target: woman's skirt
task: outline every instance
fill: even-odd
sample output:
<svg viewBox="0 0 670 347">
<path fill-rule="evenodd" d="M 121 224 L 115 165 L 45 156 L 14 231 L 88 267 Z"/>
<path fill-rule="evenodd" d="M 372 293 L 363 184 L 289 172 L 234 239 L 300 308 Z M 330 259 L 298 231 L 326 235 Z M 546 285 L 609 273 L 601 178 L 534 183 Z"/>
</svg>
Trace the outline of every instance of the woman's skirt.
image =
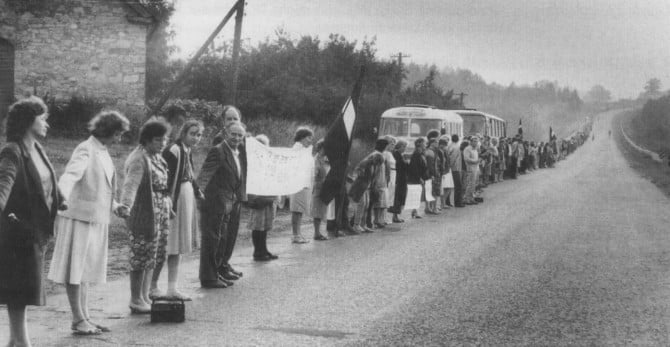
<svg viewBox="0 0 670 347">
<path fill-rule="evenodd" d="M 310 213 L 311 208 L 312 188 L 305 188 L 300 191 L 290 196 L 290 211 L 300 213 L 306 215 Z"/>
<path fill-rule="evenodd" d="M 376 189 L 376 195 L 375 193 L 376 201 L 374 201 L 373 208 L 388 208 L 389 206 L 388 193 L 388 188 L 383 188 L 379 189 Z"/>
<path fill-rule="evenodd" d="M 272 230 L 273 226 L 273 222 L 275 218 L 276 214 L 276 206 L 277 205 L 273 204 L 260 209 L 251 209 L 250 218 L 248 224 L 248 229 L 254 231 L 267 231 Z"/>
<path fill-rule="evenodd" d="M 389 186 L 388 184 L 387 195 L 387 202 L 390 208 L 394 203 L 396 187 L 396 173 L 395 169 L 392 169 L 390 173 Z"/>
<path fill-rule="evenodd" d="M 324 203 L 319 196 L 318 192 L 314 192 L 316 193 L 312 195 L 311 208 L 311 217 L 315 219 L 319 219 L 326 222 L 328 215 L 328 210 L 329 204 Z"/>
<path fill-rule="evenodd" d="M 106 283 L 108 246 L 108 231 L 109 227 L 107 224 L 91 223 L 61 216 L 57 216 L 55 221 L 56 241 L 49 271 L 48 278 L 54 282 L 66 284 L 97 283 Z"/>
<path fill-rule="evenodd" d="M 452 171 L 451 171 L 446 174 L 442 176 L 442 189 L 454 188 L 454 184 Z"/>
<path fill-rule="evenodd" d="M 176 204 L 176 217 L 170 222 L 170 233 L 168 233 L 167 254 L 172 255 L 184 254 L 192 252 L 193 240 L 198 235 L 198 227 L 195 197 L 193 187 L 191 182 L 183 182 L 180 186 L 180 190 L 178 200 Z"/>
</svg>

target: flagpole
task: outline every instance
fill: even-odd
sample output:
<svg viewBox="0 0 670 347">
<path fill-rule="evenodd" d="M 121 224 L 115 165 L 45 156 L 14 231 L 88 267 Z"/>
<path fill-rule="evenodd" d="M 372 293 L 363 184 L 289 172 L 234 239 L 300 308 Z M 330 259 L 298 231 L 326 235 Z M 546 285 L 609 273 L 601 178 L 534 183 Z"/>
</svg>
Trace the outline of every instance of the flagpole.
<svg viewBox="0 0 670 347">
<path fill-rule="evenodd" d="M 340 205 L 336 215 L 336 226 L 339 230 L 342 226 L 342 216 L 344 212 L 345 201 L 348 199 L 346 188 L 346 181 L 349 164 L 349 157 L 351 150 L 354 135 L 357 128 L 356 121 L 358 118 L 358 111 L 355 107 L 356 119 L 353 124 L 352 127 L 346 154 L 345 170 L 343 172 L 341 192 L 340 190 L 341 198 Z M 359 103 L 357 99 L 355 104 L 352 98 L 356 88 L 362 88 L 362 81 L 365 71 L 365 66 L 361 65 L 358 78 L 349 96 L 348 103 L 352 103 L 354 107 Z M 360 90 L 356 96 L 356 97 L 360 99 Z M 349 220 L 347 220 L 345 225 L 349 227 Z M 349 105 L 345 104 L 344 110 L 346 110 Z"/>
</svg>

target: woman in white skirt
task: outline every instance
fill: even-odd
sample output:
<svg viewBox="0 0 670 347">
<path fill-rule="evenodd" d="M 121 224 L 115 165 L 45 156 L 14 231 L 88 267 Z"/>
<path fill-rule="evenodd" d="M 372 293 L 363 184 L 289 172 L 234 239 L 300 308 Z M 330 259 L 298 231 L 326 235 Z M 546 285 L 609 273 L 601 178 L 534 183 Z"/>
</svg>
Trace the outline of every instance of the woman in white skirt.
<svg viewBox="0 0 670 347">
<path fill-rule="evenodd" d="M 117 184 L 114 164 L 108 152 L 108 147 L 117 141 L 129 127 L 129 121 L 117 111 L 99 113 L 89 122 L 90 137 L 76 147 L 58 184 L 69 207 L 66 211 L 59 212 L 55 222 L 56 241 L 48 277 L 52 281 L 65 284 L 73 316 L 73 322 L 71 328 L 75 334 L 92 335 L 109 331 L 108 328 L 91 321 L 87 300 L 88 295 L 87 288 L 89 283 L 106 283 L 108 244 L 108 229 L 112 212 L 118 205 L 114 200 Z"/>
<path fill-rule="evenodd" d="M 385 162 L 389 171 L 389 178 L 387 184 L 386 198 L 387 204 L 387 209 L 384 209 L 382 213 L 382 222 L 385 224 L 389 224 L 387 212 L 388 208 L 392 207 L 394 202 L 396 183 L 396 160 L 392 152 L 394 150 L 396 143 L 396 138 L 395 138 L 387 134 L 384 138 L 389 142 L 389 144 L 385 151 L 381 154 L 385 157 Z"/>
<path fill-rule="evenodd" d="M 438 145 L 444 159 L 442 167 L 443 174 L 441 182 L 441 187 L 443 191 L 441 204 L 443 209 L 447 209 L 453 206 L 450 201 L 451 197 L 451 193 L 454 188 L 454 182 L 451 168 L 450 168 L 448 159 L 447 148 L 449 144 L 450 139 L 448 135 L 444 135 L 438 140 Z"/>
<path fill-rule="evenodd" d="M 292 214 L 292 229 L 293 235 L 292 242 L 299 244 L 307 243 L 308 242 L 301 233 L 302 216 L 311 213 L 311 209 L 312 187 L 305 187 L 300 191 L 290 196 L 290 210 Z M 304 127 L 299 127 L 295 132 L 293 148 L 297 150 L 308 148 L 311 146 L 313 139 L 313 133 L 311 129 Z"/>
<path fill-rule="evenodd" d="M 166 249 L 168 272 L 168 282 L 167 293 L 158 288 L 158 282 L 165 259 L 157 259 L 156 265 L 153 272 L 151 287 L 149 294 L 150 298 L 168 297 L 183 300 L 191 300 L 191 298 L 178 290 L 178 274 L 181 254 L 192 253 L 193 235 L 198 235 L 198 228 L 195 198 L 202 198 L 202 194 L 195 182 L 195 177 L 193 169 L 192 151 L 202 138 L 204 127 L 200 121 L 194 120 L 188 120 L 181 127 L 178 138 L 175 143 L 165 148 L 162 155 L 168 165 L 168 188 L 173 202 L 172 206 L 174 218 L 171 220 Z"/>
</svg>

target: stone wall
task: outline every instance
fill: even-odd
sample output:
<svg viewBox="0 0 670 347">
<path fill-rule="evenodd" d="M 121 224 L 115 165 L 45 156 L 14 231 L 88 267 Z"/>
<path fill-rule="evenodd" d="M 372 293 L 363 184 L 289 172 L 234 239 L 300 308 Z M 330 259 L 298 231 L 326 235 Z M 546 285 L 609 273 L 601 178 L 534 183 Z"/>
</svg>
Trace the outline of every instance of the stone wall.
<svg viewBox="0 0 670 347">
<path fill-rule="evenodd" d="M 149 25 L 130 23 L 127 17 L 132 13 L 119 1 L 49 0 L 48 10 L 17 13 L 7 0 L 0 0 L 0 36 L 13 43 L 15 50 L 15 95 L 19 96 L 36 91 L 38 95 L 48 94 L 60 100 L 68 100 L 73 94 L 103 99 L 110 106 L 122 108 L 142 109 L 145 104 L 146 38 Z"/>
</svg>

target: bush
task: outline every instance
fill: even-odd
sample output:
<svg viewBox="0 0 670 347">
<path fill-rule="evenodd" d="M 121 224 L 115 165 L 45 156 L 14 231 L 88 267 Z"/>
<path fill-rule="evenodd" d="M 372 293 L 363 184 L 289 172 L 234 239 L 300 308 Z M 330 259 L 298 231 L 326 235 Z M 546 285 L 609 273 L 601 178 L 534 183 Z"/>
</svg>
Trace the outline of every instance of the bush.
<svg viewBox="0 0 670 347">
<path fill-rule="evenodd" d="M 99 99 L 89 97 L 73 96 L 69 101 L 57 101 L 55 98 L 46 96 L 45 101 L 49 109 L 49 124 L 51 129 L 56 133 L 65 137 L 80 137 L 83 135 L 88 134 L 87 125 L 90 119 L 104 108 L 106 103 Z"/>
</svg>

